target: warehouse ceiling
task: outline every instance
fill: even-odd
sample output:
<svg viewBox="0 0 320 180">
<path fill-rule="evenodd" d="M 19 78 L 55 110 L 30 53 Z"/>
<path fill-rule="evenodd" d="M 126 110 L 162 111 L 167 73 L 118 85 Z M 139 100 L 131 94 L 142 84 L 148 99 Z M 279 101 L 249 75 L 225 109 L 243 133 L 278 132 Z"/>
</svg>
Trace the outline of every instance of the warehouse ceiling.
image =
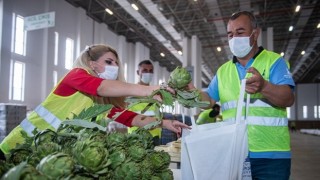
<svg viewBox="0 0 320 180">
<path fill-rule="evenodd" d="M 161 66 L 166 67 L 168 71 L 172 71 L 176 66 L 182 65 L 181 61 L 182 57 L 177 51 L 182 51 L 182 39 L 186 37 L 190 38 L 195 35 L 201 41 L 203 62 L 202 65 L 202 83 L 205 88 L 217 70 L 220 65 L 232 57 L 228 45 L 226 34 L 226 27 L 228 18 L 231 14 L 240 10 L 246 10 L 254 13 L 263 32 L 267 32 L 267 28 L 273 27 L 273 50 L 278 53 L 284 52 L 284 58 L 290 62 L 291 66 L 291 71 L 296 83 L 320 83 L 320 28 L 318 27 L 320 22 L 320 1 L 316 0 L 223 0 L 65 0 L 74 6 L 85 9 L 88 16 L 100 23 L 104 23 L 108 25 L 109 29 L 119 35 L 124 35 L 129 43 L 141 42 L 146 46 L 150 47 L 150 56 L 153 61 L 158 61 Z M 135 3 L 139 10 L 134 10 L 131 4 Z M 105 11 L 106 7 L 114 13 L 111 15 Z M 295 12 L 297 4 L 301 7 L 299 12 Z M 289 31 L 289 26 L 293 26 L 293 30 Z M 165 54 L 165 58 L 160 55 L 161 52 Z M 220 47 L 221 51 L 216 50 Z"/>
</svg>

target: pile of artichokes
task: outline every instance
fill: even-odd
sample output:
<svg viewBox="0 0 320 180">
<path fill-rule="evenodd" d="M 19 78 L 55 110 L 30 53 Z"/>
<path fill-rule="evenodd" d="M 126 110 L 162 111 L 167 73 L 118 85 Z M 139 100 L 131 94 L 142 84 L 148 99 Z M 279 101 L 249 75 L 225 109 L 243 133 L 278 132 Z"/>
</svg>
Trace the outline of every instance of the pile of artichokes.
<svg viewBox="0 0 320 180">
<path fill-rule="evenodd" d="M 173 172 L 169 169 L 170 159 L 169 154 L 163 151 L 155 151 L 152 140 L 152 136 L 147 129 L 141 128 L 131 134 L 125 134 L 117 132 L 107 132 L 95 127 L 91 128 L 67 124 L 62 124 L 56 132 L 48 129 L 38 132 L 32 137 L 27 137 L 25 144 L 18 145 L 15 149 L 11 150 L 10 154 L 5 161 L 0 161 L 0 174 L 3 179 L 37 179 L 41 180 L 50 179 L 90 179 L 125 180 L 123 179 L 138 180 L 163 179 L 168 180 L 173 179 Z M 73 124 L 77 124 L 77 120 L 73 120 Z"/>
</svg>

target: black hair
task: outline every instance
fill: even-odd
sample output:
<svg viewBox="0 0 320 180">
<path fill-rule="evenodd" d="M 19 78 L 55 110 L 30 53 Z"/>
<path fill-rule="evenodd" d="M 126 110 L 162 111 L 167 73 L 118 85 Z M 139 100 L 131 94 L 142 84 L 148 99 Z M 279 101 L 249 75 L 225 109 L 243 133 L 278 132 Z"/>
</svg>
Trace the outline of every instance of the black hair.
<svg viewBox="0 0 320 180">
<path fill-rule="evenodd" d="M 153 65 L 151 61 L 149 60 L 145 60 L 141 61 L 138 65 L 139 68 L 142 64 Z"/>
</svg>

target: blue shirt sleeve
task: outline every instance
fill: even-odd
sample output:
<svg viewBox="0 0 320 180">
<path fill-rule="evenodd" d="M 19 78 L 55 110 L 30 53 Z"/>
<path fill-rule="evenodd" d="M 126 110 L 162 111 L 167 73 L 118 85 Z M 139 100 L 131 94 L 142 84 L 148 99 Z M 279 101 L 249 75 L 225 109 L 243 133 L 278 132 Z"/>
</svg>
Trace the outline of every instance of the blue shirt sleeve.
<svg viewBox="0 0 320 180">
<path fill-rule="evenodd" d="M 288 85 L 293 89 L 295 86 L 295 84 L 291 74 L 287 65 L 284 59 L 281 57 L 273 64 L 270 70 L 270 81 L 272 84 L 281 85 Z"/>
<path fill-rule="evenodd" d="M 217 102 L 220 100 L 218 89 L 218 80 L 216 74 L 210 83 L 207 90 L 207 94 L 208 94 L 210 98 Z"/>
</svg>

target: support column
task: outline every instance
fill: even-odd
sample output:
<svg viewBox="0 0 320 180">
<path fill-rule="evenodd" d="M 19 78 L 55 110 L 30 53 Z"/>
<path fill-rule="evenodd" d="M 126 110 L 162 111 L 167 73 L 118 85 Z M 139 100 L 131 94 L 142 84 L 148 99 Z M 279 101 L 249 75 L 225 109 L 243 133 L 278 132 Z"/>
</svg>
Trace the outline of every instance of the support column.
<svg viewBox="0 0 320 180">
<path fill-rule="evenodd" d="M 121 63 L 119 64 L 121 64 L 123 69 L 124 77 L 128 83 L 128 57 L 127 59 L 128 54 L 126 38 L 124 36 L 120 35 L 119 37 L 118 35 L 117 49 L 118 55 Z"/>
<path fill-rule="evenodd" d="M 160 71 L 159 69 L 161 68 L 159 64 L 159 62 L 155 61 L 153 61 L 154 71 L 153 79 L 151 83 L 151 84 L 155 85 L 159 85 L 160 75 Z"/>
<path fill-rule="evenodd" d="M 260 35 L 258 38 L 258 45 L 261 46 L 262 46 L 268 50 L 273 51 L 274 48 L 273 43 L 273 27 L 268 27 L 267 30 L 261 30 Z"/>
</svg>

